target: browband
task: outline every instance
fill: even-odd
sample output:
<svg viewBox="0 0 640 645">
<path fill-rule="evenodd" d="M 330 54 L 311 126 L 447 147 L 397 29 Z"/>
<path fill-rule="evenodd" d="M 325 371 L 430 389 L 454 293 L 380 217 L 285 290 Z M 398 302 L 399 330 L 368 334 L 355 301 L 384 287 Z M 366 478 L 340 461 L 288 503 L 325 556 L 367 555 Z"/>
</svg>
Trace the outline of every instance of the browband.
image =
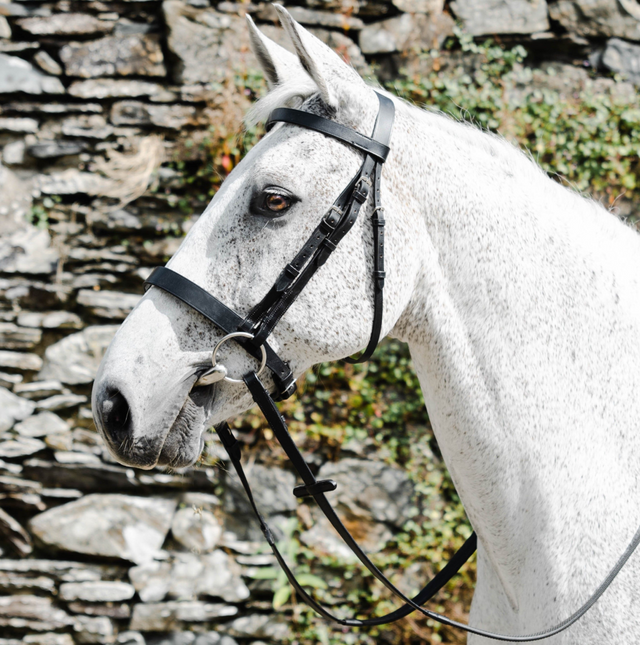
<svg viewBox="0 0 640 645">
<path fill-rule="evenodd" d="M 338 123 L 310 113 L 288 108 L 277 108 L 271 113 L 265 127 L 268 132 L 278 122 L 284 122 L 300 126 L 332 137 L 350 145 L 373 157 L 379 163 L 384 163 L 390 151 L 389 146 L 374 138 L 369 138 L 352 129 Z"/>
</svg>

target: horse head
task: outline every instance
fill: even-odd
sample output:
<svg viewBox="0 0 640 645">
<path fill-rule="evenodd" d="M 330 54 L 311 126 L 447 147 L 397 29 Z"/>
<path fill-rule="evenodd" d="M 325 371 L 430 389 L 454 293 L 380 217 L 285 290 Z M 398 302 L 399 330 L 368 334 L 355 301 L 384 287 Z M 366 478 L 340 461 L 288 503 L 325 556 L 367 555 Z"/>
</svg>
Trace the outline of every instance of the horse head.
<svg viewBox="0 0 640 645">
<path fill-rule="evenodd" d="M 286 264 L 290 262 L 362 163 L 363 153 L 341 142 L 305 128 L 287 124 L 272 129 L 230 174 L 167 266 L 208 292 L 243 316 L 266 294 Z M 92 390 L 95 422 L 114 457 L 122 463 L 147 469 L 158 465 L 185 466 L 194 463 L 202 449 L 206 429 L 254 405 L 244 383 L 223 382 L 203 385 L 199 378 L 211 363 L 211 350 L 225 333 L 191 308 L 155 287 L 148 291 L 120 328 L 104 357 Z M 329 260 L 313 278 L 275 328 L 268 342 L 298 376 L 315 363 L 349 356 L 367 345 L 372 323 L 372 226 L 369 218 L 360 218 Z M 347 63 L 278 7 L 279 17 L 298 54 L 294 55 L 262 35 L 248 18 L 252 46 L 271 90 L 253 109 L 248 119 L 261 120 L 276 107 L 293 106 L 369 135 L 378 114 L 378 96 Z M 397 277 L 413 242 L 411 231 L 399 216 L 389 227 L 386 244 L 389 279 L 382 326 L 383 336 L 394 326 L 410 297 L 410 290 Z M 238 379 L 255 365 L 255 359 L 233 342 L 220 349 L 228 373 Z M 384 173 L 385 208 L 393 215 L 397 203 L 394 186 Z"/>
</svg>

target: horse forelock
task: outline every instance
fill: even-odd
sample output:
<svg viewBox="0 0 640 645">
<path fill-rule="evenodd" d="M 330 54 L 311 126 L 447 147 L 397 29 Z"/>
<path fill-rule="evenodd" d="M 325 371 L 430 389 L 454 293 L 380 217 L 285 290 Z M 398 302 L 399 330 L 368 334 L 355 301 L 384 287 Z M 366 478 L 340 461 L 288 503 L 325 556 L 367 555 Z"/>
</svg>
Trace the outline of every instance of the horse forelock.
<svg viewBox="0 0 640 645">
<path fill-rule="evenodd" d="M 263 97 L 254 104 L 247 113 L 244 119 L 245 128 L 249 128 L 266 121 L 271 112 L 280 107 L 289 107 L 296 108 L 300 107 L 305 100 L 318 92 L 318 87 L 310 77 L 303 73 L 276 86 L 272 89 Z"/>
</svg>

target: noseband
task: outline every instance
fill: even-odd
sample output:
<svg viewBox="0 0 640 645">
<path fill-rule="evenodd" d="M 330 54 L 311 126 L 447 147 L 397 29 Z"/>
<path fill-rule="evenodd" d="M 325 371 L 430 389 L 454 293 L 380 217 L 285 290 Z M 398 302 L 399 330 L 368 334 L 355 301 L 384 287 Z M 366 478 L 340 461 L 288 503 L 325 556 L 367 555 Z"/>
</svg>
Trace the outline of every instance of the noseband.
<svg viewBox="0 0 640 645">
<path fill-rule="evenodd" d="M 377 626 L 397 621 L 415 611 L 444 624 L 492 639 L 513 642 L 529 642 L 553 636 L 576 622 L 599 598 L 632 554 L 640 540 L 640 530 L 606 579 L 584 605 L 565 621 L 547 631 L 525 636 L 511 636 L 492 633 L 465 625 L 422 607 L 453 577 L 476 550 L 477 540 L 474 532 L 435 577 L 411 600 L 391 583 L 362 550 L 341 521 L 325 495 L 338 487 L 333 480 L 317 480 L 296 446 L 274 402 L 292 396 L 296 388 L 291 368 L 269 345 L 268 338 L 275 327 L 314 275 L 328 259 L 339 243 L 352 228 L 362 208 L 373 193 L 371 216 L 374 248 L 373 269 L 373 322 L 369 342 L 360 357 L 344 359 L 351 363 L 363 362 L 371 357 L 379 341 L 383 316 L 384 262 L 384 212 L 381 202 L 381 179 L 382 167 L 390 151 L 389 145 L 395 112 L 394 104 L 389 98 L 377 93 L 379 109 L 371 138 L 335 122 L 300 110 L 280 108 L 273 111 L 266 125 L 267 131 L 280 122 L 312 130 L 343 142 L 363 153 L 365 158 L 358 171 L 328 210 L 302 248 L 283 270 L 265 297 L 244 318 L 193 282 L 166 267 L 157 267 L 145 282 L 145 289 L 155 286 L 169 293 L 203 315 L 226 334 L 215 347 L 212 354 L 212 367 L 199 375 L 196 385 L 209 385 L 221 380 L 246 384 L 303 483 L 293 490 L 295 497 L 312 497 L 343 540 L 371 574 L 404 603 L 402 607 L 384 616 L 367 620 L 338 618 L 332 614 L 310 596 L 297 581 L 277 548 L 273 534 L 257 507 L 241 461 L 240 446 L 225 421 L 215 428 L 239 477 L 265 537 L 289 581 L 301 598 L 323 617 L 345 626 Z M 231 339 L 261 362 L 258 370 L 249 372 L 241 379 L 230 378 L 225 367 L 217 363 L 217 353 L 221 346 Z M 266 365 L 273 378 L 275 393 L 269 394 L 259 377 Z"/>
</svg>

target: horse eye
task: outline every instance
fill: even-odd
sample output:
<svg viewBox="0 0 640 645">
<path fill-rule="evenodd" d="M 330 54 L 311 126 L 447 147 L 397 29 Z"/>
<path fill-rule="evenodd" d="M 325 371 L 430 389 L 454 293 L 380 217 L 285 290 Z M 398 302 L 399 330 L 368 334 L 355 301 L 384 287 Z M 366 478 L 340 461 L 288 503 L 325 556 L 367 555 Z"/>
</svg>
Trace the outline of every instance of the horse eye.
<svg viewBox="0 0 640 645">
<path fill-rule="evenodd" d="M 265 204 L 266 208 L 270 211 L 275 213 L 279 213 L 287 209 L 291 206 L 291 198 L 285 195 L 277 194 L 270 194 L 272 193 L 266 195 Z"/>
<path fill-rule="evenodd" d="M 268 186 L 254 192 L 250 204 L 250 212 L 255 215 L 266 217 L 275 218 L 284 216 L 291 207 L 300 200 L 294 195 L 286 189 L 278 186 Z"/>
</svg>

